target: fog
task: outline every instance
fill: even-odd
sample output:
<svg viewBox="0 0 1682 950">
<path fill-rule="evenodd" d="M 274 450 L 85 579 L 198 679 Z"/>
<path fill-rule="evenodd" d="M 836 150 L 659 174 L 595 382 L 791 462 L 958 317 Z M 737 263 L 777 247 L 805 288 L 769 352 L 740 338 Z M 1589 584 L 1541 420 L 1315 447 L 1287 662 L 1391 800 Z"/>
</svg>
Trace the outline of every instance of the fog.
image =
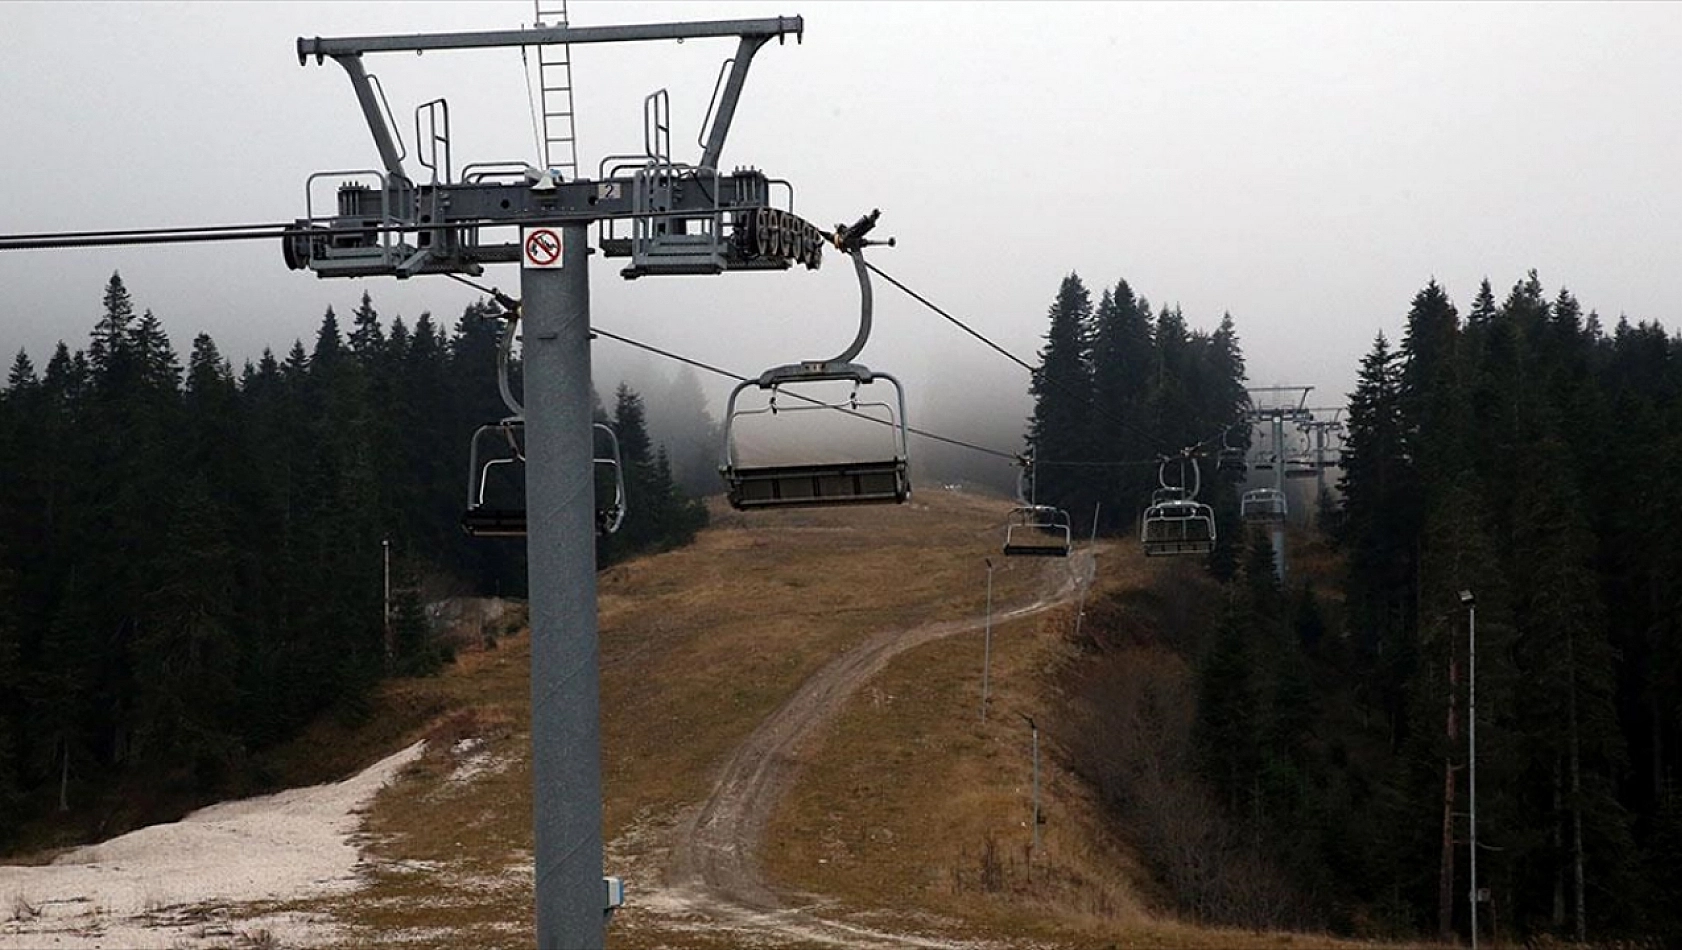
<svg viewBox="0 0 1682 950">
<path fill-rule="evenodd" d="M 797 213 L 824 227 L 882 208 L 879 234 L 899 239 L 870 260 L 1016 355 L 1034 363 L 1059 280 L 1078 272 L 1094 295 L 1122 278 L 1157 305 L 1180 305 L 1194 330 L 1233 314 L 1254 385 L 1314 385 L 1313 404 L 1340 405 L 1378 332 L 1397 342 L 1412 294 L 1436 278 L 1463 308 L 1486 275 L 1500 296 L 1534 267 L 1552 294 L 1563 284 L 1609 324 L 1621 315 L 1676 324 L 1682 209 L 1672 166 L 1682 147 L 1682 117 L 1669 102 L 1682 83 L 1682 13 L 1673 5 L 1242 4 L 655 3 L 572 2 L 574 25 L 803 15 L 804 42 L 766 45 L 755 60 L 723 158 L 794 182 Z M 313 172 L 373 167 L 377 156 L 341 68 L 296 61 L 296 37 L 514 28 L 533 19 L 528 2 L 469 3 L 8 3 L 0 36 L 0 233 L 289 221 L 304 214 L 304 181 Z M 428 311 L 448 327 L 477 293 L 443 278 L 324 280 L 284 269 L 279 248 L 267 242 L 0 253 L 0 347 L 45 361 L 57 339 L 84 347 L 110 273 L 120 270 L 138 306 L 155 310 L 181 351 L 203 330 L 237 363 L 312 337 L 327 305 L 346 315 L 366 289 L 387 321 Z M 859 301 L 854 275 L 832 254 L 823 270 L 621 281 L 616 260 L 592 261 L 595 324 L 739 374 L 838 352 L 853 338 Z M 903 294 L 877 282 L 876 332 L 859 360 L 905 382 L 912 424 L 1010 453 L 1020 449 L 1028 375 Z M 640 148 L 643 96 L 669 89 L 676 157 L 691 161 L 718 69 L 733 41 L 696 41 L 573 48 L 581 167 Z M 450 99 L 455 163 L 537 159 L 521 53 L 502 50 L 368 56 L 408 137 L 415 105 L 441 95 Z M 672 367 L 606 339 L 596 343 L 597 387 L 607 399 L 617 379 L 670 374 Z M 516 293 L 518 269 L 495 264 L 482 281 Z M 714 419 L 731 383 L 702 373 Z M 912 444 L 937 460 L 961 450 Z"/>
</svg>

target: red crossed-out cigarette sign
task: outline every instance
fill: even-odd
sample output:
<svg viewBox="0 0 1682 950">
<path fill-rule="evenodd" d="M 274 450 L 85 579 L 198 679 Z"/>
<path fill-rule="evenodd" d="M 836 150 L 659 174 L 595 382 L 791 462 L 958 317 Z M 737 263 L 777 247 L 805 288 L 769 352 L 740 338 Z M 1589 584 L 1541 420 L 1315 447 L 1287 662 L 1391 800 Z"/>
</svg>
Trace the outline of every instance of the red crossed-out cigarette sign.
<svg viewBox="0 0 1682 950">
<path fill-rule="evenodd" d="M 558 229 L 550 228 L 530 228 L 524 230 L 523 245 L 523 269 L 557 269 L 562 267 L 563 251 L 562 235 Z"/>
</svg>

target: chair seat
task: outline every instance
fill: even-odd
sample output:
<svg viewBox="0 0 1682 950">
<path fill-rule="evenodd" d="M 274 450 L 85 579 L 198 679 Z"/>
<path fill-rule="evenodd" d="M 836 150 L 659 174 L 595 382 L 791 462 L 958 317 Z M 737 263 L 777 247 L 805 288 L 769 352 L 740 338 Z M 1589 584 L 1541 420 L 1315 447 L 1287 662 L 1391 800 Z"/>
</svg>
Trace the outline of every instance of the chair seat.
<svg viewBox="0 0 1682 950">
<path fill-rule="evenodd" d="M 1215 545 L 1213 541 L 1207 540 L 1179 540 L 1175 541 L 1147 541 L 1144 545 L 1144 553 L 1148 556 L 1157 556 L 1199 554 L 1207 554 L 1213 551 Z"/>
<path fill-rule="evenodd" d="M 526 512 L 522 509 L 498 509 L 479 506 L 470 509 L 462 515 L 461 524 L 465 532 L 472 537 L 491 538 L 524 538 L 527 533 Z"/>
<path fill-rule="evenodd" d="M 730 485 L 728 500 L 737 509 L 777 507 L 801 507 L 904 502 L 910 495 L 904 459 L 891 459 L 886 461 L 781 466 L 737 467 L 723 472 Z"/>
<path fill-rule="evenodd" d="M 1067 557 L 1069 553 L 1068 545 L 1059 541 L 1052 543 L 1044 544 L 1022 543 L 1007 543 L 1002 550 L 1005 556 L 1028 556 Z"/>
</svg>

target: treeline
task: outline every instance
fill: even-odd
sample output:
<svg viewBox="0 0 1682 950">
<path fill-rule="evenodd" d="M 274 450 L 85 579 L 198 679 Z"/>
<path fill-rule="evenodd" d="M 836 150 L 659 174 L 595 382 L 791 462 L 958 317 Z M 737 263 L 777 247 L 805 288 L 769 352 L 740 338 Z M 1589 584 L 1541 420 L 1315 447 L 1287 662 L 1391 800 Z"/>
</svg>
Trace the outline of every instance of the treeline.
<svg viewBox="0 0 1682 950">
<path fill-rule="evenodd" d="M 1211 561 L 1222 576 L 1231 576 L 1238 559 L 1232 540 L 1240 534 L 1236 488 L 1240 480 L 1210 463 L 1223 431 L 1231 427 L 1231 445 L 1247 448 L 1249 427 L 1242 422 L 1247 403 L 1244 358 L 1230 313 L 1213 332 L 1191 329 L 1179 307 L 1163 307 L 1153 315 L 1151 303 L 1122 280 L 1101 292 L 1096 308 L 1078 274 L 1063 279 L 1048 315 L 1049 327 L 1031 387 L 1035 407 L 1027 435 L 1028 450 L 1036 457 L 1037 503 L 1066 509 L 1076 524 L 1089 531 L 1095 506 L 1102 534 L 1130 532 L 1159 482 L 1158 458 L 1198 447 L 1202 489 L 1199 500 L 1216 508 L 1218 544 Z M 1175 462 L 1162 474 L 1172 486 L 1190 483 L 1195 474 Z"/>
<path fill-rule="evenodd" d="M 329 308 L 311 348 L 297 341 L 282 359 L 268 352 L 236 373 L 207 334 L 196 337 L 184 365 L 152 311 L 139 314 L 119 276 L 112 276 L 86 350 L 60 345 L 40 371 L 26 353 L 17 354 L 0 397 L 0 798 L 0 848 L 29 818 L 89 807 L 118 785 L 191 795 L 249 779 L 254 757 L 331 708 L 355 714 L 382 676 L 431 673 L 447 660 L 443 644 L 425 630 L 422 599 L 463 592 L 520 596 L 525 590 L 524 544 L 469 540 L 458 527 L 467 494 L 469 437 L 478 426 L 507 416 L 494 370 L 501 325 L 488 304 L 469 306 L 449 331 L 427 316 L 384 324 L 365 293 L 344 331 Z M 617 424 L 631 506 L 620 533 L 598 543 L 599 563 L 685 542 L 705 521 L 705 509 L 676 488 L 666 453 L 649 441 L 641 396 L 621 386 L 608 417 Z M 383 605 L 382 546 L 392 550 L 395 625 L 388 641 Z"/>
<path fill-rule="evenodd" d="M 1464 316 L 1434 281 L 1414 297 L 1399 347 L 1380 336 L 1364 361 L 1349 409 L 1340 501 L 1326 505 L 1323 537 L 1292 529 L 1293 573 L 1281 586 L 1266 537 L 1253 531 L 1233 570 L 1214 560 L 1221 586 L 1185 572 L 1159 573 L 1151 590 L 1093 604 L 1080 658 L 1064 674 L 1068 749 L 1180 913 L 1199 922 L 1267 928 L 1326 928 L 1361 936 L 1465 938 L 1469 935 L 1472 618 L 1475 626 L 1479 927 L 1482 940 L 1676 938 L 1682 923 L 1682 801 L 1677 784 L 1682 758 L 1682 498 L 1674 473 L 1682 456 L 1682 340 L 1654 323 L 1604 325 L 1565 289 L 1549 296 L 1533 273 L 1499 300 L 1486 280 Z M 1085 292 L 1069 279 L 1053 308 L 1034 431 L 1044 458 L 1082 457 L 1179 423 L 1166 445 L 1202 440 L 1230 405 L 1204 376 L 1185 375 L 1204 392 L 1157 416 L 1141 414 L 1161 361 L 1161 317 L 1149 339 L 1112 291 L 1085 324 Z M 1080 386 L 1050 386 L 1052 379 L 1093 380 L 1102 362 L 1131 367 L 1134 395 L 1055 405 Z M 1040 475 L 1058 499 L 1092 500 L 1105 487 L 1050 468 Z M 1130 326 L 1128 358 L 1100 357 L 1104 326 Z M 1106 470 L 1110 492 L 1145 491 Z M 1237 543 L 1246 532 L 1223 521 L 1222 536 Z M 1103 429 L 1106 416 L 1130 420 L 1125 430 Z"/>
<path fill-rule="evenodd" d="M 1533 272 L 1498 302 L 1486 279 L 1464 317 L 1435 281 L 1415 295 L 1398 349 L 1380 336 L 1365 359 L 1350 409 L 1341 519 L 1336 534 L 1348 562 L 1348 698 L 1368 713 L 1387 756 L 1370 777 L 1384 819 L 1348 829 L 1361 845 L 1342 880 L 1352 894 L 1401 897 L 1415 926 L 1446 935 L 1467 929 L 1467 708 L 1470 668 L 1467 591 L 1475 604 L 1479 886 L 1491 889 L 1480 923 L 1509 935 L 1554 934 L 1579 939 L 1629 933 L 1682 935 L 1682 803 L 1676 792 L 1682 749 L 1682 494 L 1675 477 L 1682 450 L 1682 342 L 1655 323 L 1618 322 L 1610 332 L 1564 288 L 1550 298 Z"/>
</svg>

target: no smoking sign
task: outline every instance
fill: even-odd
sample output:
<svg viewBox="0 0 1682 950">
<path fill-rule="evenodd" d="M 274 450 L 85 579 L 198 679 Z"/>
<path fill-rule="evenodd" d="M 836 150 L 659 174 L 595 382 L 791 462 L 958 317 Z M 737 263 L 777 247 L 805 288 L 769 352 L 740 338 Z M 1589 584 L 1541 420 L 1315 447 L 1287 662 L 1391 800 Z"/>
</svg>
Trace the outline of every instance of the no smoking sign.
<svg viewBox="0 0 1682 950">
<path fill-rule="evenodd" d="M 523 230 L 523 244 L 522 269 L 560 269 L 563 265 L 563 246 L 561 233 L 555 228 L 531 228 Z"/>
</svg>

